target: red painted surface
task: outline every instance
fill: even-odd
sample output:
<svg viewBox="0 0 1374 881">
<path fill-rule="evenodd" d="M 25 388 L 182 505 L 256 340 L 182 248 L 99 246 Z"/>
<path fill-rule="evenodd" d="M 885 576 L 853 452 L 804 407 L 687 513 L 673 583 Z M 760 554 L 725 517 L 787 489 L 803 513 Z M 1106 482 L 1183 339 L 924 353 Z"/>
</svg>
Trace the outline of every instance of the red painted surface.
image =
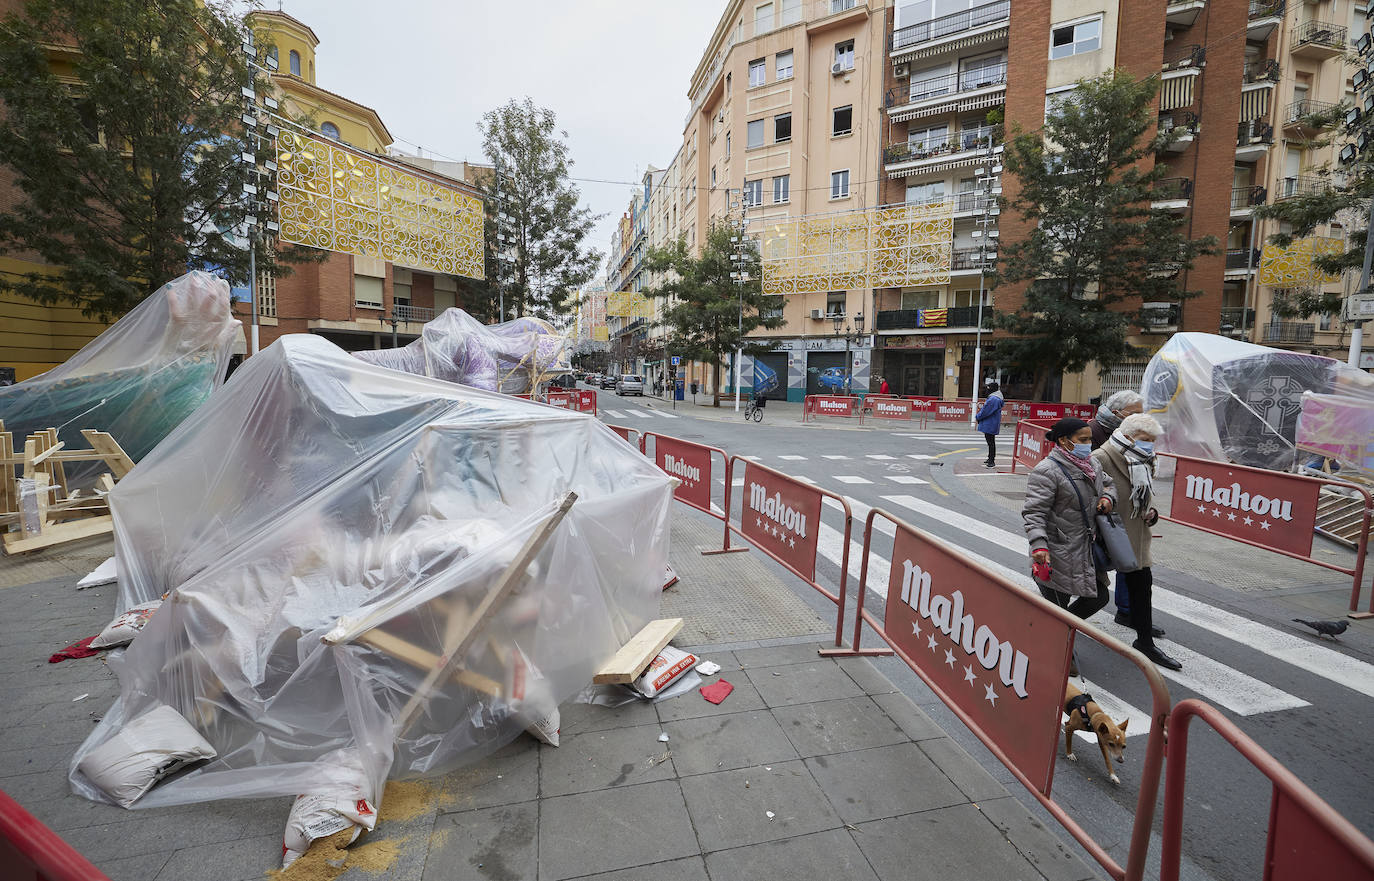
<svg viewBox="0 0 1374 881">
<path fill-rule="evenodd" d="M 813 487 L 750 463 L 745 469 L 742 501 L 741 532 L 758 546 L 770 552 L 803 577 L 814 583 L 823 492 Z"/>
<path fill-rule="evenodd" d="M 1048 795 L 1052 780 L 1073 628 L 1037 603 L 1036 599 L 999 581 L 983 569 L 898 524 L 896 532 L 883 628 L 888 639 L 911 664 L 931 679 L 958 708 L 1001 749 L 1007 758 L 1041 793 Z"/>
<path fill-rule="evenodd" d="M 808 397 L 805 403 L 808 410 L 812 415 L 839 417 L 854 417 L 858 415 L 859 397 L 814 395 Z"/>
<path fill-rule="evenodd" d="M 654 457 L 656 463 L 664 472 L 682 481 L 673 493 L 676 498 L 704 511 L 710 511 L 712 454 L 709 447 L 654 434 Z"/>
<path fill-rule="evenodd" d="M 637 430 L 615 425 L 607 424 L 607 427 L 624 439 L 626 442 L 638 447 L 631 434 L 638 434 Z"/>
<path fill-rule="evenodd" d="M 107 877 L 54 832 L 34 817 L 5 793 L 0 792 L 0 879 L 22 879 L 26 881 L 110 881 Z"/>
<path fill-rule="evenodd" d="M 573 395 L 571 392 L 561 391 L 562 392 L 551 391 L 546 394 L 546 403 L 552 406 L 568 409 L 573 409 L 573 405 L 572 401 Z"/>
<path fill-rule="evenodd" d="M 969 421 L 973 412 L 971 402 L 967 401 L 935 401 L 929 411 L 929 416 L 936 421 L 963 422 Z"/>
<path fill-rule="evenodd" d="M 576 409 L 596 415 L 598 408 L 597 392 L 594 390 L 578 390 L 576 393 Z"/>
<path fill-rule="evenodd" d="M 1044 438 L 1049 426 L 1045 423 L 1026 420 L 1017 423 L 1013 459 L 1013 470 L 1017 464 L 1033 469 L 1053 449 L 1053 444 Z"/>
<path fill-rule="evenodd" d="M 1320 482 L 1305 477 L 1260 469 L 1183 457 L 1178 457 L 1173 486 L 1171 518 L 1175 521 L 1296 555 L 1307 556 L 1311 553 Z"/>
<path fill-rule="evenodd" d="M 913 402 L 908 400 L 889 398 L 870 398 L 866 405 L 867 411 L 875 418 L 909 420 L 911 416 Z"/>
</svg>

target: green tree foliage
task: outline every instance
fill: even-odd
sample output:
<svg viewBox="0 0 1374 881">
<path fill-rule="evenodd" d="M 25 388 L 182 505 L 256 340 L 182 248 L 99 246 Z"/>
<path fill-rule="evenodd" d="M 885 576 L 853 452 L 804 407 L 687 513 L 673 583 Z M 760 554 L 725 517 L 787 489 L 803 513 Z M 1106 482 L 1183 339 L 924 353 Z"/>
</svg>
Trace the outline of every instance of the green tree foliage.
<svg viewBox="0 0 1374 881">
<path fill-rule="evenodd" d="M 758 328 L 776 329 L 784 324 L 781 312 L 775 310 L 781 299 L 761 293 L 761 264 L 756 248 L 744 247 L 741 261 L 735 262 L 736 245 L 730 240 L 739 233 L 726 224 L 714 223 L 708 231 L 700 255 L 694 255 L 683 238 L 666 247 L 651 250 L 645 263 L 649 273 L 668 273 L 668 280 L 647 294 L 667 300 L 661 324 L 667 329 L 666 353 L 714 365 L 714 406 L 719 406 L 722 363 L 740 347 L 746 355 L 760 355 L 770 348 L 744 338 Z M 730 275 L 741 270 L 748 278 L 742 284 Z"/>
<path fill-rule="evenodd" d="M 89 315 L 116 317 L 190 266 L 221 266 L 232 284 L 247 283 L 249 259 L 243 244 L 244 185 L 250 182 L 251 167 L 240 159 L 244 150 L 241 88 L 252 80 L 239 51 L 247 30 L 226 8 L 193 0 L 30 0 L 0 23 L 0 163 L 23 195 L 13 210 L 0 216 L 0 253 L 57 267 L 60 275 L 0 273 L 0 288 L 46 304 L 70 301 Z M 323 252 L 293 248 L 259 256 L 263 267 L 284 273 L 283 263 L 322 259 Z"/>
<path fill-rule="evenodd" d="M 602 255 L 583 246 L 598 217 L 579 205 L 580 193 L 568 176 L 574 162 L 568 157 L 567 133 L 557 129 L 555 114 L 527 99 L 511 102 L 485 114 L 480 125 L 486 159 L 499 169 L 499 178 L 489 173 L 483 176 L 482 187 L 486 196 L 487 281 L 468 286 L 468 300 L 474 311 L 495 317 L 500 296 L 504 292 L 505 318 L 531 315 L 548 318 L 571 311 L 576 291 L 594 275 Z M 514 257 L 513 261 L 500 262 L 497 254 L 502 251 Z M 508 241 L 499 241 L 497 235 L 507 235 Z M 498 221 L 498 211 L 509 219 Z"/>
<path fill-rule="evenodd" d="M 1042 397 L 1052 374 L 1082 370 L 1094 362 L 1104 372 L 1133 352 L 1126 338 L 1140 311 L 1129 306 L 1145 302 L 1179 302 L 1198 293 L 1182 289 L 1184 274 L 1198 254 L 1211 252 L 1215 239 L 1188 240 L 1183 234 L 1184 218 L 1150 206 L 1157 183 L 1169 174 L 1165 167 L 1150 162 L 1166 136 L 1151 138 L 1157 79 L 1137 80 L 1118 70 L 1079 82 L 1073 92 L 1053 105 L 1040 132 L 1014 131 L 1004 150 L 1005 173 L 1015 176 L 1020 189 L 1007 206 L 1019 214 L 1031 231 L 1023 240 L 1003 243 L 992 286 L 1026 282 L 1024 302 L 1016 312 L 997 314 L 997 326 L 1013 334 L 997 342 L 999 359 L 1035 372 L 1034 397 Z"/>
</svg>

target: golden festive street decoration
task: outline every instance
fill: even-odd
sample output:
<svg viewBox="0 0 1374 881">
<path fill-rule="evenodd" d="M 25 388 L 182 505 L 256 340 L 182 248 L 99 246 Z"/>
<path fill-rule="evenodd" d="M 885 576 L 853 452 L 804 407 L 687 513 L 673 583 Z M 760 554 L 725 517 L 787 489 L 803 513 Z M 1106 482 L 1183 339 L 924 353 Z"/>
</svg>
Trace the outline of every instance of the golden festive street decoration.
<svg viewBox="0 0 1374 881">
<path fill-rule="evenodd" d="M 457 188 L 419 174 L 412 174 L 366 153 L 329 140 L 284 130 L 277 136 L 277 148 L 280 237 L 282 241 L 385 260 L 407 267 L 477 279 L 484 279 L 483 206 L 480 200 Z"/>
<path fill-rule="evenodd" d="M 950 279 L 953 239 L 953 202 L 943 202 L 831 214 L 766 225 L 762 238 L 763 294 L 816 293 L 837 290 L 946 284 Z"/>
<path fill-rule="evenodd" d="M 1293 241 L 1287 249 L 1271 244 L 1265 244 L 1261 254 L 1258 279 L 1260 284 L 1282 287 L 1299 287 L 1329 284 L 1339 282 L 1339 276 L 1322 272 L 1313 263 L 1314 257 L 1342 253 L 1346 248 L 1341 238 L 1314 236 Z"/>
<path fill-rule="evenodd" d="M 637 319 L 637 318 L 650 319 L 654 317 L 653 303 L 639 292 L 629 291 L 621 292 L 609 292 L 606 296 L 605 315 L 610 316 Z"/>
</svg>

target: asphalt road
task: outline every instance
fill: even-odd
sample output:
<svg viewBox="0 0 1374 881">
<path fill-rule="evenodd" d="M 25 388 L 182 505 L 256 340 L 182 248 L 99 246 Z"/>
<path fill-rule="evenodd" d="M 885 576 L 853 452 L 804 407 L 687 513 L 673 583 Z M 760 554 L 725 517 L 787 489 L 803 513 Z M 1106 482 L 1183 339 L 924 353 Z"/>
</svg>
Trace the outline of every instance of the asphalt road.
<svg viewBox="0 0 1374 881">
<path fill-rule="evenodd" d="M 1186 664 L 1182 673 L 1166 679 L 1173 701 L 1196 696 L 1216 706 L 1366 834 L 1374 835 L 1374 780 L 1369 749 L 1374 726 L 1374 661 L 1356 642 L 1316 644 L 1289 625 L 1292 609 L 1265 597 L 1226 588 L 1185 573 L 1155 567 L 1155 623 L 1168 631 L 1160 645 Z M 885 508 L 1029 585 L 1023 528 L 1015 511 L 991 503 L 972 488 L 985 452 L 981 435 L 948 430 L 849 431 L 799 426 L 794 415 L 746 424 L 723 406 L 717 420 L 670 409 L 666 402 L 601 393 L 601 417 L 606 421 L 724 448 L 848 497 L 856 510 L 856 541 L 868 506 Z M 1268 782 L 1229 746 L 1195 720 L 1189 746 L 1183 877 L 1227 881 L 1260 877 L 1271 795 Z M 1121 657 L 1089 641 L 1079 641 L 1078 656 L 1086 686 L 1115 717 L 1130 714 L 1128 758 L 1118 787 L 1106 780 L 1095 742 L 1080 741 L 1076 765 L 1058 758 L 1052 794 L 1099 843 L 1124 865 L 1149 720 L 1149 692 L 1139 672 Z M 1067 842 L 1069 837 L 951 714 L 931 705 L 931 693 L 891 660 L 879 666 Z M 834 586 L 839 575 L 842 517 L 828 508 L 821 537 L 819 580 Z M 874 588 L 885 583 L 888 542 L 876 541 L 868 607 L 881 619 L 883 599 Z M 1110 603 L 1092 622 L 1129 644 L 1134 635 L 1113 623 Z M 825 615 L 834 607 L 793 578 L 798 590 Z M 1164 804 L 1161 784 L 1155 829 Z M 1002 454 L 1010 449 L 1010 439 L 1004 431 Z"/>
</svg>

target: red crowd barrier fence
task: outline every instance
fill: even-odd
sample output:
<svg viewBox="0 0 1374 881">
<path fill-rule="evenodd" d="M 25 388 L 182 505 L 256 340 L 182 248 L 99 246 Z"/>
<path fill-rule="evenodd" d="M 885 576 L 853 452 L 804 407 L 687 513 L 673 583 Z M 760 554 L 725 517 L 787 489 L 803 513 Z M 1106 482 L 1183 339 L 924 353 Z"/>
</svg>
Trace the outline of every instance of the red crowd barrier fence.
<svg viewBox="0 0 1374 881">
<path fill-rule="evenodd" d="M 1025 419 L 1016 423 L 1011 472 L 1014 474 L 1018 463 L 1029 469 L 1033 468 L 1051 451 L 1053 444 L 1045 439 L 1045 435 L 1053 424 L 1049 422 Z"/>
<path fill-rule="evenodd" d="M 65 841 L 6 794 L 0 791 L 0 878 L 30 881 L 109 881 L 108 877 L 88 861 Z"/>
<path fill-rule="evenodd" d="M 1374 497 L 1364 487 L 1336 480 L 1281 472 L 1161 452 L 1176 461 L 1170 512 L 1163 519 L 1320 566 L 1353 577 L 1349 614 L 1365 617 L 1374 613 L 1374 592 L 1371 596 L 1369 613 L 1358 613 L 1358 608 L 1369 542 Z M 1354 567 L 1347 567 L 1311 556 L 1319 493 L 1324 484 L 1363 494 L 1365 502 Z"/>
<path fill-rule="evenodd" d="M 1316 878 L 1338 878 L 1344 881 L 1371 881 L 1374 877 L 1374 843 L 1214 707 L 1195 699 L 1186 699 L 1174 706 L 1168 722 L 1169 760 L 1165 781 L 1165 799 L 1161 839 L 1161 881 L 1178 881 L 1180 872 L 1189 723 L 1197 715 L 1271 781 L 1273 788 L 1262 878 L 1266 881 L 1305 881 Z"/>
<path fill-rule="evenodd" d="M 866 517 L 851 650 L 860 654 L 862 627 L 866 622 L 1065 828 L 1115 879 L 1142 881 L 1164 755 L 1164 730 L 1171 700 L 1160 672 L 1140 653 L 1057 606 L 963 556 L 951 546 L 877 507 Z M 1126 867 L 1122 868 L 1050 795 L 1056 756 L 1062 740 L 1061 721 L 1074 638 L 1080 632 L 1125 658 L 1144 674 L 1152 696 L 1152 716 Z M 879 622 L 863 605 L 876 517 L 893 523 L 895 532 L 883 619 Z"/>
<path fill-rule="evenodd" d="M 808 395 L 804 400 L 802 422 L 813 421 L 819 416 L 854 418 L 860 418 L 859 404 L 860 400 L 857 396 L 827 395 Z"/>
<path fill-rule="evenodd" d="M 637 429 L 615 425 L 608 423 L 604 423 L 607 427 L 633 446 L 639 450 L 641 446 L 640 441 L 637 439 L 641 433 Z"/>
<path fill-rule="evenodd" d="M 719 455 L 723 466 L 728 467 L 729 456 L 720 448 L 694 443 L 652 432 L 641 433 L 638 448 L 662 470 L 681 481 L 673 493 L 676 499 L 713 517 L 723 520 L 730 507 L 732 486 L 728 480 L 725 485 L 723 506 L 713 507 L 712 498 L 714 456 Z M 653 444 L 652 454 L 648 451 L 651 439 Z"/>
<path fill-rule="evenodd" d="M 926 412 L 927 419 L 939 422 L 969 422 L 974 412 L 971 401 L 966 400 L 954 401 L 937 400 L 933 402 Z"/>
<path fill-rule="evenodd" d="M 910 421 L 914 413 L 914 402 L 906 399 L 890 397 L 875 397 L 871 396 L 865 400 L 860 419 L 861 423 L 865 417 L 878 419 Z"/>
</svg>

